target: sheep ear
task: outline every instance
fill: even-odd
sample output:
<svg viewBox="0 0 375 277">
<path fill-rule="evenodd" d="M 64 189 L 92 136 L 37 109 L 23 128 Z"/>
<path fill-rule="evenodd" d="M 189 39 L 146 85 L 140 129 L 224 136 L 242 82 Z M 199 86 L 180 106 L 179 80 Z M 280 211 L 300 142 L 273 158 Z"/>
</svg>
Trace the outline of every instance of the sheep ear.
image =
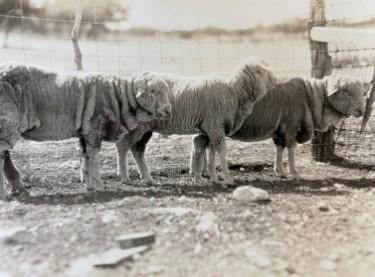
<svg viewBox="0 0 375 277">
<path fill-rule="evenodd" d="M 146 91 L 146 88 L 144 87 L 139 87 L 141 88 L 137 88 L 136 94 L 136 98 L 138 98 L 142 96 Z"/>
<path fill-rule="evenodd" d="M 144 78 L 139 78 L 136 83 L 136 87 L 135 85 L 136 90 L 135 94 L 136 98 L 138 98 L 142 96 L 147 90 L 147 83 L 145 78 L 143 77 Z"/>
<path fill-rule="evenodd" d="M 326 86 L 327 92 L 327 96 L 331 96 L 335 94 L 340 91 L 340 81 L 341 81 L 339 76 L 334 75 L 330 75 L 325 78 L 327 83 L 327 88 Z"/>
</svg>

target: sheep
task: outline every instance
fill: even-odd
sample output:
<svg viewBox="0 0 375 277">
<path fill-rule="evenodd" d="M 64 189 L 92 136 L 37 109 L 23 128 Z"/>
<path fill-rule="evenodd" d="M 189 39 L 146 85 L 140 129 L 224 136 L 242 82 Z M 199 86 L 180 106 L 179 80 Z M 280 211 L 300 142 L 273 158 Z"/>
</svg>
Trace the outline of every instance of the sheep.
<svg viewBox="0 0 375 277">
<path fill-rule="evenodd" d="M 365 108 L 365 100 L 362 83 L 357 79 L 347 76 L 332 75 L 321 79 L 308 79 L 294 78 L 280 83 L 271 90 L 255 105 L 252 113 L 244 122 L 241 128 L 229 137 L 236 140 L 252 142 L 272 138 L 276 148 L 276 154 L 274 168 L 275 174 L 285 179 L 287 175 L 283 165 L 283 148 L 288 147 L 289 171 L 293 178 L 299 180 L 300 176 L 295 164 L 295 152 L 297 143 L 305 143 L 312 138 L 314 130 L 323 131 L 340 120 L 350 116 L 359 117 L 363 115 Z M 191 158 L 190 172 L 197 181 L 201 180 L 202 171 L 205 167 L 206 149 L 211 142 L 206 135 L 198 135 L 193 138 L 193 147 Z M 215 152 L 210 149 L 208 167 L 209 176 L 214 180 L 217 178 L 215 174 Z"/>
<path fill-rule="evenodd" d="M 60 140 L 75 137 L 80 139 L 82 150 L 82 158 L 81 181 L 85 181 L 87 190 L 102 190 L 103 186 L 97 165 L 97 156 L 102 140 L 117 141 L 121 135 L 128 133 L 135 129 L 143 122 L 168 117 L 171 112 L 171 106 L 168 99 L 169 87 L 161 78 L 152 73 L 144 73 L 126 78 L 114 76 L 106 76 L 96 73 L 58 73 L 27 65 L 13 64 L 0 64 L 0 167 L 5 169 L 0 171 L 0 195 L 2 199 L 6 198 L 3 173 L 15 193 L 23 191 L 19 173 L 13 164 L 8 151 L 14 146 L 20 137 L 35 141 Z"/>
<path fill-rule="evenodd" d="M 239 65 L 232 75 L 228 77 L 212 76 L 197 78 L 186 78 L 174 75 L 166 74 L 161 75 L 170 87 L 169 99 L 172 104 L 172 116 L 165 120 L 152 121 L 144 124 L 130 133 L 125 135 L 116 143 L 118 163 L 118 172 L 123 182 L 129 182 L 127 163 L 127 151 L 131 150 L 135 159 L 142 179 L 149 183 L 153 183 L 145 158 L 145 148 L 148 141 L 154 131 L 164 135 L 179 134 L 206 134 L 213 143 L 214 150 L 218 152 L 223 170 L 225 183 L 234 183 L 230 175 L 226 159 L 226 151 L 225 136 L 235 133 L 241 126 L 246 117 L 251 113 L 254 103 L 263 97 L 266 93 L 276 82 L 276 78 L 264 60 L 259 58 L 248 58 Z"/>
</svg>

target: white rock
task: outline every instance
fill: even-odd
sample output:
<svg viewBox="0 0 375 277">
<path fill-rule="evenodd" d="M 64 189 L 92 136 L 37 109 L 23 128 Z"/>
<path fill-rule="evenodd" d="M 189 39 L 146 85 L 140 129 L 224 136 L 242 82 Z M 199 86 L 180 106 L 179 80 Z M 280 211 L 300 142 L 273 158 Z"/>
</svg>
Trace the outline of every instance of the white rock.
<svg viewBox="0 0 375 277">
<path fill-rule="evenodd" d="M 272 265 L 271 259 L 259 252 L 253 249 L 247 249 L 245 252 L 245 256 L 255 265 L 262 268 L 268 267 Z"/>
<path fill-rule="evenodd" d="M 102 216 L 101 221 L 104 224 L 108 224 L 113 223 L 119 220 L 119 218 L 116 212 L 112 210 L 111 210 L 109 211 L 108 211 Z"/>
<path fill-rule="evenodd" d="M 336 270 L 337 267 L 335 262 L 334 262 L 330 260 L 326 259 L 327 260 L 321 260 L 319 264 L 319 267 L 322 269 L 332 271 Z"/>
<path fill-rule="evenodd" d="M 194 254 L 199 254 L 200 253 L 202 249 L 202 246 L 199 242 L 195 245 L 194 250 Z"/>
<path fill-rule="evenodd" d="M 336 183 L 332 186 L 337 190 L 342 191 L 343 190 L 347 190 L 348 189 L 347 186 L 346 186 L 343 184 Z"/>
<path fill-rule="evenodd" d="M 317 203 L 317 207 L 320 211 L 327 212 L 331 209 L 330 208 L 329 205 L 325 202 L 319 202 Z"/>
<path fill-rule="evenodd" d="M 173 214 L 178 217 L 186 215 L 186 214 L 194 212 L 194 210 L 189 208 L 177 207 L 161 207 L 159 208 L 155 208 L 151 210 L 151 213 L 164 214 Z"/>
<path fill-rule="evenodd" d="M 242 186 L 238 187 L 234 190 L 232 195 L 233 199 L 241 201 L 269 201 L 271 200 L 269 195 L 267 191 L 257 188 L 250 186 Z"/>
<path fill-rule="evenodd" d="M 19 226 L 17 227 L 6 229 L 7 228 L 0 229 L 0 242 L 7 243 L 11 243 L 15 241 L 16 240 L 16 236 L 20 234 L 21 233 L 26 232 L 27 228 L 23 226 Z"/>
<path fill-rule="evenodd" d="M 59 167 L 61 169 L 67 168 L 76 169 L 80 168 L 80 162 L 78 161 L 66 161 L 62 163 L 61 163 Z"/>
<path fill-rule="evenodd" d="M 200 217 L 198 224 L 196 226 L 196 230 L 197 232 L 202 234 L 209 233 L 217 235 L 219 235 L 219 227 L 217 223 L 217 216 L 212 212 L 208 212 L 206 213 Z"/>
</svg>

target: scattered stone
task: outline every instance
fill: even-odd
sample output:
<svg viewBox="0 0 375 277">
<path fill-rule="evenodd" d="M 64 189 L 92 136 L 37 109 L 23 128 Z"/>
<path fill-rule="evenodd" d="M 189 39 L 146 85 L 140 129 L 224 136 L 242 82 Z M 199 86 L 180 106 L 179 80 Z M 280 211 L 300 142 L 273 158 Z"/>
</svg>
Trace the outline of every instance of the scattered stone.
<svg viewBox="0 0 375 277">
<path fill-rule="evenodd" d="M 148 266 L 148 267 L 140 272 L 142 275 L 151 276 L 149 275 L 154 275 L 162 273 L 165 269 L 164 267 L 160 266 Z"/>
<path fill-rule="evenodd" d="M 155 208 L 151 210 L 152 213 L 163 214 L 173 214 L 178 217 L 186 215 L 186 214 L 194 212 L 194 210 L 189 208 L 177 207 L 161 207 L 159 208 Z"/>
<path fill-rule="evenodd" d="M 20 226 L 16 227 L 8 229 L 0 229 L 0 242 L 7 244 L 15 243 L 17 240 L 17 236 L 18 236 L 23 233 L 26 232 L 27 228 L 23 226 Z"/>
<path fill-rule="evenodd" d="M 198 224 L 196 226 L 196 230 L 198 233 L 205 234 L 209 233 L 217 235 L 219 235 L 220 231 L 219 232 L 219 227 L 217 223 L 217 216 L 212 212 L 208 212 L 206 213 L 200 217 Z"/>
<path fill-rule="evenodd" d="M 149 245 L 155 243 L 155 236 L 156 236 L 154 232 L 143 232 L 139 233 L 135 233 L 122 235 L 116 238 L 116 241 L 120 244 L 120 248 L 124 249 L 145 245 Z"/>
<path fill-rule="evenodd" d="M 317 207 L 320 211 L 327 212 L 331 209 L 330 208 L 328 204 L 324 202 L 318 202 Z"/>
<path fill-rule="evenodd" d="M 261 268 L 269 267 L 272 264 L 271 259 L 262 254 L 257 251 L 253 249 L 247 249 L 245 252 L 245 256 L 255 265 Z"/>
<path fill-rule="evenodd" d="M 324 259 L 326 260 L 321 260 L 319 264 L 319 268 L 326 270 L 332 271 L 336 270 L 337 267 L 335 262 L 331 261 L 332 260 Z"/>
<path fill-rule="evenodd" d="M 115 222 L 119 220 L 118 216 L 116 212 L 112 210 L 111 210 L 109 211 L 108 211 L 102 216 L 101 221 L 104 224 L 109 224 Z"/>
<path fill-rule="evenodd" d="M 61 163 L 59 167 L 61 169 L 68 169 L 66 168 L 76 169 L 80 168 L 80 162 L 78 161 L 66 161 L 62 163 Z"/>
<path fill-rule="evenodd" d="M 116 266 L 122 262 L 126 260 L 132 259 L 134 255 L 142 253 L 149 249 L 147 246 L 142 246 L 134 248 L 128 249 L 113 248 L 99 254 L 94 254 L 89 256 L 85 258 L 80 259 L 72 265 L 72 273 L 80 270 L 86 271 L 88 271 L 88 267 L 112 267 Z M 77 274 L 71 274 L 73 277 Z M 83 276 L 90 276 L 84 274 Z M 76 275 L 81 276 L 83 275 Z"/>
<path fill-rule="evenodd" d="M 202 246 L 199 242 L 195 245 L 194 250 L 194 254 L 199 254 L 201 251 L 203 247 Z"/>
<path fill-rule="evenodd" d="M 257 188 L 250 186 L 241 186 L 239 187 L 238 187 L 234 190 L 232 195 L 233 199 L 241 201 L 260 202 L 266 202 L 271 201 L 270 197 L 267 191 Z"/>
<path fill-rule="evenodd" d="M 81 195 L 76 195 L 78 196 L 75 196 L 73 200 L 75 204 L 76 203 L 79 203 L 83 201 L 84 199 L 85 198 Z"/>
<path fill-rule="evenodd" d="M 252 216 L 253 214 L 253 212 L 249 209 L 244 210 L 241 214 L 241 218 L 242 217 L 246 218 Z"/>
<path fill-rule="evenodd" d="M 336 183 L 332 186 L 337 190 L 340 191 L 347 190 L 347 186 L 346 186 L 343 184 Z"/>
<path fill-rule="evenodd" d="M 182 196 L 178 198 L 179 203 L 180 202 L 183 202 L 187 200 L 187 197 L 186 196 Z"/>
<path fill-rule="evenodd" d="M 136 205 L 140 203 L 144 200 L 144 197 L 138 196 L 133 196 L 131 197 L 126 197 L 121 200 L 117 203 L 117 206 L 131 206 Z"/>
</svg>

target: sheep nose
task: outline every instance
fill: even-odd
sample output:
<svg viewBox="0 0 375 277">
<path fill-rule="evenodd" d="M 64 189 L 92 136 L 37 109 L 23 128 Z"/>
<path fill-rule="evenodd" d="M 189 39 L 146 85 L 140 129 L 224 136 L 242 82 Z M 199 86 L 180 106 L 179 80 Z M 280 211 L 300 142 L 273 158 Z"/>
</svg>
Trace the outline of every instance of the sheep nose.
<svg viewBox="0 0 375 277">
<path fill-rule="evenodd" d="M 170 104 L 166 105 L 158 112 L 158 114 L 159 116 L 164 117 L 170 117 L 172 112 L 172 108 Z"/>
</svg>

